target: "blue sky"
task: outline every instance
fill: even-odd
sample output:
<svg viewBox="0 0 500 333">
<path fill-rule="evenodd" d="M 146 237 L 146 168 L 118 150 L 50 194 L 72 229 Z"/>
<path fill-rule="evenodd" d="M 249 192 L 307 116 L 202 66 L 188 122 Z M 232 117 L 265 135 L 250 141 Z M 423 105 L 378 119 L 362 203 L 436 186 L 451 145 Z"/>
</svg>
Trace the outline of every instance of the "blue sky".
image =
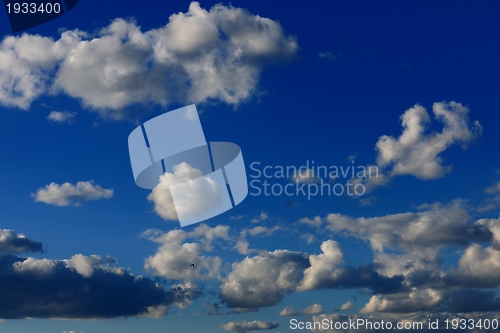
<svg viewBox="0 0 500 333">
<path fill-rule="evenodd" d="M 498 3 L 458 1 L 426 2 L 310 1 L 306 3 L 238 1 L 229 3 L 176 1 L 107 2 L 81 0 L 77 7 L 60 18 L 21 33 L 12 34 L 4 10 L 0 15 L 0 169 L 3 175 L 0 190 L 0 266 L 0 331 L 5 332 L 225 332 L 293 332 L 288 321 L 319 322 L 324 319 L 345 323 L 349 318 L 370 318 L 374 320 L 423 322 L 456 318 L 499 320 L 500 220 L 500 162 L 497 152 L 500 139 L 497 97 L 500 23 Z M 169 111 L 195 102 L 207 141 L 231 141 L 241 147 L 249 181 L 256 179 L 250 165 L 271 166 L 335 166 L 378 167 L 379 177 L 364 179 L 319 179 L 308 174 L 267 180 L 277 188 L 289 184 L 311 189 L 323 182 L 331 186 L 353 181 L 367 191 L 361 196 L 248 195 L 242 203 L 226 213 L 186 228 L 158 213 L 158 207 L 169 205 L 134 184 L 126 138 L 138 124 Z M 311 332 L 338 332 L 334 329 L 318 329 Z"/>
</svg>

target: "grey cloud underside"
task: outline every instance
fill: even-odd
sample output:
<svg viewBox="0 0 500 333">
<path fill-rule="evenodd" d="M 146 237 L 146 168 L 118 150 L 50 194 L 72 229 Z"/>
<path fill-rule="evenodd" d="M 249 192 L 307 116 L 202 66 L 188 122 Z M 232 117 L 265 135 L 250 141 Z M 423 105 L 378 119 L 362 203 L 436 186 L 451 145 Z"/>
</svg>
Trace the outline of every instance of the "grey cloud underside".
<svg viewBox="0 0 500 333">
<path fill-rule="evenodd" d="M 276 328 L 280 325 L 278 323 L 266 321 L 255 320 L 253 321 L 231 322 L 224 324 L 220 326 L 223 330 L 229 331 L 233 331 L 239 333 L 245 333 L 249 331 L 267 330 Z"/>
<path fill-rule="evenodd" d="M 165 290 L 150 279 L 136 276 L 123 272 L 119 274 L 96 267 L 91 277 L 85 277 L 74 270 L 67 267 L 63 261 L 52 261 L 51 273 L 44 273 L 40 270 L 35 269 L 28 271 L 16 271 L 15 264 L 22 262 L 26 259 L 4 254 L 0 261 L 0 317 L 5 319 L 33 317 L 38 318 L 57 318 L 74 319 L 107 318 L 135 316 L 147 313 L 149 308 L 163 305 L 166 306 L 186 301 L 185 297 L 189 298 L 198 297 L 199 291 L 194 294 L 190 294 L 180 289 Z"/>
<path fill-rule="evenodd" d="M 369 288 L 376 292 L 394 292 L 401 289 L 403 276 L 385 277 L 376 272 L 374 265 L 368 264 L 358 267 L 347 266 L 326 268 L 326 272 L 317 271 L 312 273 L 315 283 L 310 283 L 305 278 L 306 270 L 311 267 L 309 254 L 280 250 L 245 259 L 239 263 L 233 264 L 233 270 L 222 285 L 220 296 L 221 301 L 231 308 L 240 308 L 252 311 L 262 307 L 277 305 L 285 295 L 297 291 L 304 291 L 320 289 Z"/>
<path fill-rule="evenodd" d="M 28 318 L 40 318 L 80 319 L 126 317 L 131 316 L 154 316 L 155 308 L 166 309 L 171 305 L 183 308 L 201 294 L 200 289 L 193 284 L 184 284 L 172 285 L 169 290 L 149 278 L 133 275 L 116 266 L 116 259 L 94 255 L 90 256 L 76 255 L 67 260 L 56 260 L 28 258 L 19 257 L 11 253 L 32 252 L 42 252 L 42 243 L 38 242 L 9 230 L 0 230 L 0 319 Z"/>
<path fill-rule="evenodd" d="M 43 251 L 42 247 L 42 243 L 29 238 L 23 235 L 19 235 L 12 230 L 4 229 L 0 231 L 0 253 L 18 253 L 39 252 Z"/>
<path fill-rule="evenodd" d="M 500 251 L 498 251 L 498 240 L 500 236 L 500 219 L 484 219 L 473 222 L 459 200 L 447 206 L 434 205 L 421 212 L 389 215 L 375 218 L 353 218 L 336 214 L 329 215 L 324 219 L 329 229 L 335 232 L 342 232 L 354 237 L 368 241 L 373 249 L 377 271 L 384 276 L 403 276 L 402 287 L 399 291 L 386 293 L 380 292 L 372 296 L 367 304 L 361 309 L 361 313 L 396 313 L 401 314 L 417 312 L 456 312 L 497 311 L 500 300 L 495 291 L 490 289 L 500 287 Z M 457 264 L 445 271 L 441 249 L 456 247 L 464 249 L 460 256 Z"/>
</svg>

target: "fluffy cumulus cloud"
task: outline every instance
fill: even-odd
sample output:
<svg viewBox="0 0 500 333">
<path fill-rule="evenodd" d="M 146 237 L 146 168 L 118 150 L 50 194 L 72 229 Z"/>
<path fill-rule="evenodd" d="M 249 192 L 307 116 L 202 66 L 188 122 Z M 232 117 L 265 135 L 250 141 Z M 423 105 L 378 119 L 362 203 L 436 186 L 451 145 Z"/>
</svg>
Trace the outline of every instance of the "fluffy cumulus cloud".
<svg viewBox="0 0 500 333">
<path fill-rule="evenodd" d="M 270 63 L 290 59 L 296 55 L 298 47 L 295 37 L 287 35 L 279 23 L 271 19 L 254 15 L 243 9 L 217 4 L 209 10 L 201 8 L 199 3 L 192 1 L 187 12 L 171 15 L 166 26 L 143 32 L 135 22 L 118 19 L 93 34 L 77 30 L 66 31 L 57 39 L 28 34 L 6 37 L 0 45 L 0 102 L 6 106 L 28 109 L 33 101 L 42 94 L 62 92 L 82 101 L 83 105 L 97 111 L 104 117 L 119 119 L 127 116 L 125 107 L 138 103 L 167 105 L 172 102 L 189 103 L 198 103 L 210 100 L 221 101 L 231 105 L 236 105 L 250 98 L 256 89 L 263 66 Z"/>
<path fill-rule="evenodd" d="M 477 121 L 469 122 L 469 109 L 460 103 L 452 101 L 450 102 L 435 102 L 432 107 L 434 119 L 442 124 L 441 132 L 427 132 L 428 128 L 432 122 L 431 117 L 425 108 L 418 104 L 404 112 L 401 119 L 403 129 L 401 135 L 397 138 L 386 135 L 381 136 L 376 144 L 377 155 L 376 166 L 380 169 L 375 178 L 374 176 L 364 179 L 353 179 L 354 184 L 361 183 L 365 185 L 368 192 L 391 181 L 394 177 L 402 175 L 412 175 L 421 179 L 433 179 L 441 177 L 451 170 L 452 166 L 444 164 L 441 154 L 451 146 L 458 144 L 464 148 L 482 133 L 482 125 Z"/>
<path fill-rule="evenodd" d="M 321 220 L 320 216 L 315 216 L 315 217 L 311 219 L 307 218 L 302 218 L 298 220 L 300 221 L 298 222 L 307 224 L 311 226 L 318 227 L 322 224 L 322 220 Z"/>
<path fill-rule="evenodd" d="M 470 126 L 468 117 L 469 109 L 461 104 L 452 101 L 448 103 L 434 103 L 432 108 L 435 119 L 444 124 L 441 132 L 428 134 L 424 132 L 431 119 L 424 107 L 417 105 L 407 110 L 401 117 L 403 132 L 397 139 L 386 135 L 381 137 L 376 145 L 378 151 L 377 164 L 381 167 L 391 166 L 390 175 L 401 175 L 408 174 L 424 179 L 438 178 L 444 175 L 451 167 L 442 165 L 442 160 L 439 155 L 452 144 L 460 144 L 465 145 L 474 139 L 481 130 L 481 126 L 477 121 Z"/>
<path fill-rule="evenodd" d="M 294 291 L 302 278 L 303 270 L 309 266 L 308 258 L 306 254 L 284 250 L 277 250 L 272 252 L 268 252 L 251 258 L 247 257 L 243 261 L 232 264 L 232 271 L 221 286 L 221 298 L 230 308 L 244 308 L 257 309 L 260 307 L 276 305 L 280 302 L 286 293 L 290 293 Z"/>
<path fill-rule="evenodd" d="M 470 218 L 466 210 L 462 207 L 460 202 L 455 202 L 447 206 L 435 205 L 416 213 L 402 213 L 370 218 L 353 218 L 339 214 L 329 214 L 326 218 L 327 228 L 335 232 L 344 232 L 352 236 L 369 241 L 372 249 L 378 252 L 382 252 L 386 249 L 395 250 L 403 250 L 413 253 L 417 253 L 431 257 L 435 257 L 441 248 L 452 245 L 466 245 L 472 241 L 489 241 L 492 237 L 491 232 L 483 225 L 476 223 L 471 223 Z"/>
<path fill-rule="evenodd" d="M 180 164 L 173 166 L 173 173 L 167 172 L 160 176 L 158 184 L 147 197 L 148 200 L 153 202 L 155 212 L 161 217 L 166 220 L 177 220 L 180 216 L 183 220 L 196 219 L 205 215 L 211 210 L 223 204 L 223 195 L 226 190 L 216 181 L 209 176 L 203 176 L 202 171 L 193 167 L 185 162 L 180 163 Z M 189 180 L 197 180 L 192 182 Z"/>
<path fill-rule="evenodd" d="M 56 122 L 61 124 L 64 123 L 72 123 L 77 114 L 75 113 L 77 112 L 57 111 L 51 111 L 49 115 L 46 118 L 50 121 Z"/>
<path fill-rule="evenodd" d="M 262 321 L 258 320 L 253 321 L 231 322 L 224 324 L 220 326 L 223 330 L 229 331 L 233 331 L 239 333 L 245 333 L 249 331 L 266 330 L 277 328 L 279 324 L 275 322 Z"/>
<path fill-rule="evenodd" d="M 36 193 L 32 194 L 35 201 L 58 206 L 66 206 L 73 205 L 77 206 L 81 204 L 81 201 L 85 201 L 105 199 L 110 199 L 113 195 L 113 189 L 106 189 L 94 184 L 93 181 L 81 181 L 74 185 L 68 182 L 61 185 L 54 183 L 47 185 L 43 188 L 38 189 Z"/>
<path fill-rule="evenodd" d="M 495 193 L 500 192 L 500 182 L 497 183 L 485 189 L 485 192 L 488 193 Z"/>
<path fill-rule="evenodd" d="M 352 302 L 350 301 L 349 301 L 341 305 L 341 307 L 337 310 L 342 311 L 346 311 L 351 310 L 354 306 Z"/>
<path fill-rule="evenodd" d="M 321 305 L 319 304 L 314 304 L 312 305 L 307 307 L 301 312 L 306 315 L 313 315 L 318 314 L 323 312 L 323 309 Z"/>
<path fill-rule="evenodd" d="M 12 252 L 32 252 L 40 250 L 42 245 L 22 236 L 16 237 L 12 231 L 10 237 L 2 237 L 2 243 L 11 242 L 11 246 L 3 246 L 0 250 L 0 312 L 0 317 L 8 319 L 33 317 L 40 318 L 78 319 L 123 317 L 132 316 L 143 316 L 155 309 L 166 309 L 170 306 L 175 305 L 180 308 L 184 307 L 201 293 L 195 285 L 173 285 L 168 289 L 150 279 L 132 274 L 118 266 L 115 259 L 96 255 L 88 256 L 78 254 L 69 259 L 63 260 L 24 258 L 13 255 Z M 20 242 L 12 241 L 17 238 Z"/>
<path fill-rule="evenodd" d="M 343 254 L 344 254 L 340 246 L 336 241 L 329 240 L 322 243 L 321 246 L 322 253 L 318 255 L 309 255 L 310 266 L 304 272 L 304 276 L 297 290 L 313 290 L 321 288 L 324 284 L 338 279 L 337 278 L 336 274 L 341 274 L 341 271 L 336 270 L 342 261 Z"/>
<path fill-rule="evenodd" d="M 427 289 L 418 289 L 408 293 L 398 293 L 387 295 L 373 295 L 368 302 L 360 311 L 360 313 L 376 313 L 380 312 L 399 313 L 404 313 L 429 310 L 442 302 L 445 298 L 446 294 L 443 290 Z"/>
<path fill-rule="evenodd" d="M 449 289 L 421 288 L 409 292 L 384 295 L 373 295 L 368 302 L 359 312 L 364 314 L 373 313 L 405 314 L 418 313 L 439 312 L 462 313 L 475 313 L 477 314 L 500 310 L 500 299 L 496 293 L 492 290 L 464 289 Z"/>
<path fill-rule="evenodd" d="M 272 252 L 262 251 L 254 257 L 247 257 L 240 262 L 233 263 L 231 273 L 222 281 L 220 299 L 229 307 L 249 311 L 256 310 L 261 307 L 273 306 L 279 303 L 285 295 L 297 291 L 307 291 L 319 289 L 350 288 L 370 288 L 375 291 L 382 292 L 399 289 L 402 281 L 401 276 L 384 277 L 377 273 L 373 265 L 364 265 L 360 267 L 354 267 L 342 265 L 343 252 L 338 243 L 332 240 L 327 240 L 320 245 L 322 253 L 317 255 L 285 250 L 276 250 Z"/>
<path fill-rule="evenodd" d="M 390 314 L 400 318 L 414 314 L 425 314 L 430 312 L 469 313 L 484 314 L 488 311 L 497 311 L 500 307 L 500 298 L 493 289 L 500 287 L 500 219 L 481 219 L 473 222 L 462 201 L 455 201 L 445 206 L 438 204 L 421 206 L 420 212 L 395 214 L 371 218 L 355 218 L 338 214 L 330 214 L 320 219 L 332 233 L 342 233 L 368 242 L 374 254 L 373 264 L 364 264 L 372 268 L 384 288 L 377 288 L 376 278 L 370 278 L 373 294 L 359 312 L 363 314 L 380 313 Z M 311 287 L 306 289 L 330 288 L 340 285 L 346 285 L 345 279 L 349 281 L 349 286 L 361 287 L 361 283 L 354 283 L 356 277 L 367 275 L 359 267 L 356 274 L 351 274 L 349 279 L 335 277 L 347 269 L 339 264 L 335 253 L 341 250 L 337 247 L 324 241 L 322 245 L 322 254 L 309 256 L 311 266 L 307 268 L 298 290 L 309 283 Z M 462 248 L 456 264 L 446 270 L 443 258 L 444 248 Z M 339 310 L 352 309 L 352 303 L 346 303 Z M 307 279 L 307 271 L 312 273 L 313 279 Z M 390 283 L 394 283 L 392 288 L 387 288 Z M 315 260 L 317 269 L 313 270 Z"/>
<path fill-rule="evenodd" d="M 484 288 L 494 288 L 500 286 L 500 251 L 499 251 L 493 247 L 484 247 L 479 244 L 471 244 L 464 252 L 460 258 L 458 263 L 458 267 L 452 267 L 447 277 L 448 283 L 458 285 L 463 287 Z"/>
<path fill-rule="evenodd" d="M 212 229 L 203 223 L 191 232 L 186 232 L 182 230 L 174 230 L 164 233 L 154 230 L 149 230 L 144 233 L 143 236 L 157 243 L 161 244 L 156 253 L 145 260 L 145 268 L 153 273 L 154 275 L 163 277 L 167 279 L 191 281 L 197 279 L 215 278 L 219 277 L 220 267 L 222 262 L 220 258 L 216 256 L 208 256 L 203 253 L 210 252 L 213 248 L 212 243 L 220 241 L 229 241 L 228 231 L 230 227 L 224 226 L 218 226 Z"/>
<path fill-rule="evenodd" d="M 279 312 L 279 315 L 282 316 L 296 316 L 301 314 L 297 312 L 293 306 L 287 306 Z"/>
</svg>

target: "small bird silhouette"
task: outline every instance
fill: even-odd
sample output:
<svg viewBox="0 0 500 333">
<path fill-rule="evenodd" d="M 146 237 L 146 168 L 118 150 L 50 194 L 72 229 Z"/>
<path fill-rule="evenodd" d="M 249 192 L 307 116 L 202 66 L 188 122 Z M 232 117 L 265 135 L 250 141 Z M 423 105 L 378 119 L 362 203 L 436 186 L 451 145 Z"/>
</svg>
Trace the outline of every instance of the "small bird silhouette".
<svg viewBox="0 0 500 333">
<path fill-rule="evenodd" d="M 196 266 L 193 264 L 195 263 L 191 264 L 191 268 L 192 267 Z"/>
</svg>

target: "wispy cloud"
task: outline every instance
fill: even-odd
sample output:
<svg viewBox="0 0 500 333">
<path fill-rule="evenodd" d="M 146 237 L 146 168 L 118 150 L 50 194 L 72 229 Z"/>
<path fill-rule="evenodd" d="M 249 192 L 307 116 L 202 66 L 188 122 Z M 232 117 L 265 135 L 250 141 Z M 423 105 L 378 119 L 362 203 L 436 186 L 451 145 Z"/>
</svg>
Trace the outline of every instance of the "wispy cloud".
<svg viewBox="0 0 500 333">
<path fill-rule="evenodd" d="M 329 61 L 335 61 L 337 57 L 332 52 L 326 51 L 328 52 L 323 52 L 319 53 L 319 57 L 325 59 Z"/>
<path fill-rule="evenodd" d="M 103 199 L 108 199 L 112 198 L 114 190 L 112 189 L 105 189 L 98 185 L 94 185 L 93 181 L 81 181 L 74 185 L 68 182 L 61 185 L 54 183 L 47 185 L 43 188 L 38 189 L 36 193 L 31 194 L 35 201 L 58 206 L 80 205 L 82 201 L 98 200 Z"/>
<path fill-rule="evenodd" d="M 51 111 L 49 115 L 45 118 L 47 119 L 54 122 L 61 123 L 59 124 L 66 123 L 72 123 L 77 114 L 76 112 L 58 111 Z"/>
<path fill-rule="evenodd" d="M 277 328 L 279 325 L 279 323 L 266 321 L 255 320 L 253 321 L 231 322 L 224 324 L 220 326 L 223 330 L 229 331 L 233 331 L 239 333 L 245 333 L 249 331 L 266 330 Z"/>
</svg>

